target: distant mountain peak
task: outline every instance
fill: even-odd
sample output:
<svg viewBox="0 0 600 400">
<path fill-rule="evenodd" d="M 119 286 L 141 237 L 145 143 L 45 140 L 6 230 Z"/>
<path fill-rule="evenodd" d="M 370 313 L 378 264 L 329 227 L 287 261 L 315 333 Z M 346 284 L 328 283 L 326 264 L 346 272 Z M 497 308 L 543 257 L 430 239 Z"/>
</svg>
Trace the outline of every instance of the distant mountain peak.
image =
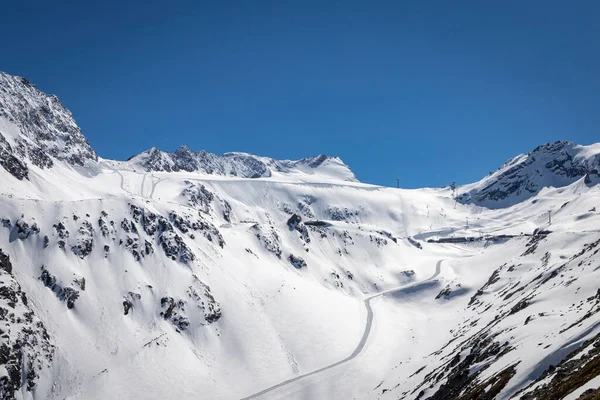
<svg viewBox="0 0 600 400">
<path fill-rule="evenodd" d="M 578 145 L 569 141 L 558 141 L 538 146 L 528 153 L 511 158 L 496 171 L 480 181 L 463 187 L 463 193 L 458 197 L 458 201 L 465 203 L 471 203 L 491 208 L 496 208 L 510 206 L 534 196 L 545 187 L 561 187 L 566 186 L 582 178 L 586 178 L 586 182 L 593 182 L 587 175 L 597 175 L 600 163 L 600 143 L 587 146 Z"/>
<path fill-rule="evenodd" d="M 329 177 L 334 177 L 339 172 L 339 179 L 356 182 L 356 178 L 349 168 L 338 157 L 330 157 L 323 154 L 298 160 L 278 160 L 266 157 L 262 157 L 242 152 L 228 152 L 219 156 L 204 150 L 193 151 L 184 145 L 173 152 L 167 152 L 152 148 L 130 158 L 128 162 L 147 171 L 184 172 L 197 172 L 211 175 L 232 176 L 243 178 L 253 178 L 270 177 L 275 173 L 287 174 L 292 173 L 313 173 L 328 169 Z"/>
</svg>

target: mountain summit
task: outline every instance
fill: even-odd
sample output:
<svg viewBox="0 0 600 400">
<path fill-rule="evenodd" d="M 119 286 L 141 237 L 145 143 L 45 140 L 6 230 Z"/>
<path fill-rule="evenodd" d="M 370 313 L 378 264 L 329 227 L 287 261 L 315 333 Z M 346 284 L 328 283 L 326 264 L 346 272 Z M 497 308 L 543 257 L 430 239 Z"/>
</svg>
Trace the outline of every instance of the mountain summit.
<svg viewBox="0 0 600 400">
<path fill-rule="evenodd" d="M 317 156 L 294 161 L 286 160 L 276 160 L 271 158 L 255 156 L 247 153 L 235 152 L 226 153 L 221 156 L 204 151 L 192 151 L 186 146 L 182 146 L 174 152 L 166 152 L 153 148 L 130 158 L 128 162 L 133 165 L 149 171 L 155 171 L 176 172 L 180 171 L 191 172 L 197 172 L 205 174 L 245 178 L 252 178 L 271 177 L 275 173 L 283 174 L 298 173 L 310 174 L 323 173 L 331 177 L 349 181 L 356 181 L 355 176 L 345 164 L 337 157 L 330 157 L 322 154 Z"/>
<path fill-rule="evenodd" d="M 567 141 L 560 141 L 539 146 L 532 151 L 512 158 L 502 165 L 498 170 L 476 183 L 462 187 L 458 200 L 463 203 L 472 203 L 491 208 L 507 207 L 533 197 L 545 187 L 564 187 L 582 178 L 589 184 L 596 182 L 600 168 L 600 143 L 587 146 L 578 145 Z"/>
<path fill-rule="evenodd" d="M 63 161 L 73 166 L 83 166 L 90 161 L 97 161 L 98 157 L 77 125 L 71 114 L 54 95 L 48 95 L 40 91 L 25 78 L 12 76 L 0 71 L 0 164 L 19 179 L 25 179 L 29 176 L 26 161 L 39 168 L 49 168 L 53 166 L 55 160 Z"/>
</svg>

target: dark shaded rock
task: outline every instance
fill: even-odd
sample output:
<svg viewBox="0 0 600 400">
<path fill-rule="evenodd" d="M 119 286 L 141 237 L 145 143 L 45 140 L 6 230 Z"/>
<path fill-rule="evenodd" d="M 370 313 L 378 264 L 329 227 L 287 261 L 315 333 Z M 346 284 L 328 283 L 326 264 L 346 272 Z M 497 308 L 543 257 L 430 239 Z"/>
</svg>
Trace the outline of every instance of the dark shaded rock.
<svg viewBox="0 0 600 400">
<path fill-rule="evenodd" d="M 69 232 L 66 228 L 64 224 L 61 222 L 59 222 L 53 225 L 60 239 L 65 239 L 69 237 Z"/>
<path fill-rule="evenodd" d="M 15 399 L 18 392 L 25 390 L 30 391 L 34 389 L 38 379 L 38 371 L 48 370 L 54 354 L 54 346 L 51 345 L 49 336 L 44 325 L 35 315 L 29 306 L 26 295 L 12 274 L 12 265 L 9 257 L 0 249 L 0 316 L 0 399 Z"/>
<path fill-rule="evenodd" d="M 280 239 L 278 234 L 273 226 L 265 227 L 259 224 L 254 224 L 250 229 L 253 231 L 256 237 L 264 248 L 268 251 L 274 254 L 281 259 L 282 251 L 280 245 Z"/>
<path fill-rule="evenodd" d="M 65 287 L 57 281 L 56 277 L 50 274 L 48 270 L 42 265 L 42 272 L 39 278 L 45 286 L 52 290 L 59 299 L 66 302 L 67 308 L 71 309 L 75 307 L 75 302 L 79 297 L 79 291 L 76 290 L 70 287 Z M 85 283 L 82 284 L 85 286 Z"/>
<path fill-rule="evenodd" d="M 290 230 L 295 230 L 298 224 L 302 223 L 302 219 L 298 214 L 294 214 L 288 219 L 287 224 Z"/>
<path fill-rule="evenodd" d="M 10 145 L 4 138 L 2 134 L 0 134 L 0 165 L 8 172 L 14 177 L 19 180 L 23 180 L 24 179 L 29 180 L 28 170 L 27 165 L 14 155 L 15 153 Z"/>
<path fill-rule="evenodd" d="M 35 234 L 39 234 L 40 230 L 36 222 L 30 225 L 21 218 L 15 222 L 15 228 L 17 233 L 17 237 L 21 240 L 25 240 Z"/>
<path fill-rule="evenodd" d="M 138 293 L 130 292 L 125 297 L 123 303 L 122 302 L 124 309 L 124 315 L 128 315 L 130 310 L 134 307 L 134 303 L 140 300 L 142 296 Z"/>
<path fill-rule="evenodd" d="M 226 221 L 230 223 L 231 222 L 231 218 L 232 210 L 231 205 L 225 200 L 222 201 L 223 213 L 223 217 Z"/>
<path fill-rule="evenodd" d="M 288 259 L 293 266 L 297 269 L 306 268 L 307 266 L 306 262 L 300 257 L 295 256 L 292 254 L 290 254 L 288 258 Z"/>
<path fill-rule="evenodd" d="M 188 204 L 207 214 L 210 213 L 211 208 L 211 204 L 215 197 L 213 193 L 208 190 L 204 185 L 197 185 L 189 181 L 185 181 L 189 186 L 181 192 L 181 196 L 187 199 Z M 226 209 L 225 204 L 229 205 L 228 203 L 224 202 L 224 214 Z M 228 207 L 227 211 L 230 211 L 230 207 Z"/>
<path fill-rule="evenodd" d="M 9 274 L 12 274 L 12 264 L 8 255 L 6 254 L 1 250 L 0 251 L 0 270 L 2 270 Z"/>
<path fill-rule="evenodd" d="M 92 251 L 93 247 L 93 229 L 91 223 L 87 221 L 83 221 L 77 233 L 77 244 L 71 247 L 71 249 L 75 255 L 79 256 L 82 259 L 89 255 Z"/>
</svg>

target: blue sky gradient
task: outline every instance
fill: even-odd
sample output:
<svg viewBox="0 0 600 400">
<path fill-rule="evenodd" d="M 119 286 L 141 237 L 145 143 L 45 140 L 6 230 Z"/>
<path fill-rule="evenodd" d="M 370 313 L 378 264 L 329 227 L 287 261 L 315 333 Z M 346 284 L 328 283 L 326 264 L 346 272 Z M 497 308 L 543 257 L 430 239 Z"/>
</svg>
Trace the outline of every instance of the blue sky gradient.
<svg viewBox="0 0 600 400">
<path fill-rule="evenodd" d="M 125 159 L 152 146 L 171 151 L 182 145 L 212 152 L 242 151 L 276 158 L 295 159 L 322 153 L 340 156 L 363 182 L 394 186 L 398 177 L 402 187 L 437 186 L 478 180 L 510 157 L 548 141 L 569 140 L 584 144 L 600 141 L 600 23 L 600 2 L 516 1 L 315 2 L 261 1 L 219 2 L 184 1 L 108 2 L 13 2 L 3 5 L 0 50 L 0 70 L 26 77 L 44 91 L 57 94 L 71 111 L 94 148 L 104 158 Z"/>
</svg>

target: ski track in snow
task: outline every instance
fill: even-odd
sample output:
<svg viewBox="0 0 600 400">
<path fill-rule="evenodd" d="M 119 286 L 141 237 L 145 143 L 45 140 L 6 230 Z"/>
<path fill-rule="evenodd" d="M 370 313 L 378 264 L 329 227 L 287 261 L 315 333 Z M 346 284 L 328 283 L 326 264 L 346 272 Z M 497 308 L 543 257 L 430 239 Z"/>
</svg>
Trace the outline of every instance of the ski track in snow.
<svg viewBox="0 0 600 400">
<path fill-rule="evenodd" d="M 367 312 L 367 317 L 364 332 L 359 343 L 351 355 L 346 358 L 324 367 L 316 370 L 290 379 L 270 387 L 252 395 L 243 398 L 240 400 L 248 400 L 257 398 L 282 387 L 308 377 L 313 376 L 343 364 L 353 359 L 361 353 L 365 346 L 371 331 L 374 313 L 371 305 L 371 301 L 376 298 L 384 296 L 388 294 L 393 294 L 410 288 L 414 288 L 431 281 L 438 277 L 441 271 L 441 264 L 443 260 L 439 260 L 436 264 L 436 268 L 434 274 L 430 277 L 424 280 L 417 282 L 408 284 L 381 292 L 366 298 L 364 302 Z"/>
</svg>

